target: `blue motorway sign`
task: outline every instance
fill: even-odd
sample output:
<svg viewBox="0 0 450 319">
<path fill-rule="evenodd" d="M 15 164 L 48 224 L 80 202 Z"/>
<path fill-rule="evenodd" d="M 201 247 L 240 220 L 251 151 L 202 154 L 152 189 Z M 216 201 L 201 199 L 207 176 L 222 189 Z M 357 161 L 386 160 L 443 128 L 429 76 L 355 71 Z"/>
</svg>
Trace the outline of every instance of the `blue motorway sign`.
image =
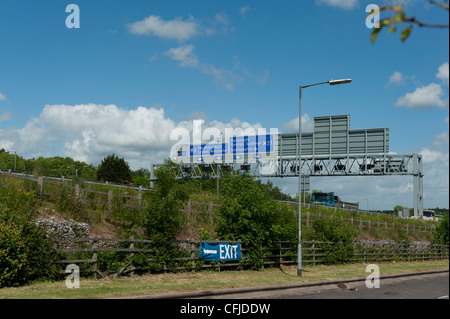
<svg viewBox="0 0 450 319">
<path fill-rule="evenodd" d="M 200 260 L 213 261 L 232 261 L 241 260 L 242 257 L 241 252 L 241 247 L 240 243 L 235 244 L 237 245 L 232 245 L 228 243 L 211 243 L 201 242 L 200 247 L 199 256 Z"/>
<path fill-rule="evenodd" d="M 248 136 L 232 137 L 230 139 L 230 154 L 245 154 L 254 153 L 273 152 L 274 148 L 273 143 L 273 134 L 267 134 L 265 135 Z"/>
<path fill-rule="evenodd" d="M 199 163 L 215 161 L 231 160 L 243 160 L 247 155 L 247 159 L 259 160 L 268 153 L 272 154 L 275 152 L 274 145 L 274 134 L 262 134 L 264 135 L 242 136 L 234 136 L 229 138 L 229 143 L 212 143 L 204 144 L 186 145 L 189 150 L 186 149 L 178 151 L 178 157 L 190 157 L 194 162 Z"/>
<path fill-rule="evenodd" d="M 228 154 L 228 144 L 226 143 L 222 143 L 218 144 L 210 144 L 194 145 L 190 145 L 190 156 L 215 155 L 223 155 Z"/>
</svg>

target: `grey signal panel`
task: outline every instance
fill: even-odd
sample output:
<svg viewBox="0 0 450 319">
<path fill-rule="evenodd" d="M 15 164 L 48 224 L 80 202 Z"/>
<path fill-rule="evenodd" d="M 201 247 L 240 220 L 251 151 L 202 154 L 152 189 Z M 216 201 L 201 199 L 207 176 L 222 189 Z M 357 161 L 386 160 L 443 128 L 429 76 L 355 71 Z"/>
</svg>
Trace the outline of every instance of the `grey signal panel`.
<svg viewBox="0 0 450 319">
<path fill-rule="evenodd" d="M 350 130 L 350 115 L 336 115 L 332 116 L 314 117 L 314 129 L 313 133 L 302 133 L 301 156 L 330 155 L 359 154 L 370 154 L 383 153 L 385 154 L 389 152 L 389 128 L 384 128 L 370 129 Z M 279 135 L 278 145 L 280 157 L 292 156 L 296 156 L 298 152 L 298 133 L 284 133 Z"/>
</svg>

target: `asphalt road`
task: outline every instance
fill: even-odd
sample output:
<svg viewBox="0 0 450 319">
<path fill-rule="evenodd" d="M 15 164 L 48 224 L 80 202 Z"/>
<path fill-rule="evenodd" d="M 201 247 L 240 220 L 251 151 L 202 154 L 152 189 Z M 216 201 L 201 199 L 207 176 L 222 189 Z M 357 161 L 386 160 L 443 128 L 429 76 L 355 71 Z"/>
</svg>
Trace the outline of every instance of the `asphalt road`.
<svg viewBox="0 0 450 319">
<path fill-rule="evenodd" d="M 393 278 L 380 280 L 380 288 L 366 288 L 365 281 L 335 285 L 337 284 L 303 288 L 294 288 L 279 290 L 232 294 L 216 296 L 202 297 L 208 299 L 312 299 L 449 299 L 449 272 L 444 273 L 432 274 L 407 277 Z"/>
</svg>

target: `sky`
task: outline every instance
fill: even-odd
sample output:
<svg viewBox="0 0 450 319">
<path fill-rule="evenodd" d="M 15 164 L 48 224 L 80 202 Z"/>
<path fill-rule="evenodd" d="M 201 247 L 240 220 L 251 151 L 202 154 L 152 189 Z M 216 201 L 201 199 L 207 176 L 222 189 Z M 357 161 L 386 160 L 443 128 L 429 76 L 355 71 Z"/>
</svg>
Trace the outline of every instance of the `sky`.
<svg viewBox="0 0 450 319">
<path fill-rule="evenodd" d="M 311 131 L 314 116 L 350 114 L 350 129 L 390 128 L 390 152 L 398 154 L 422 154 L 424 166 L 424 208 L 449 207 L 449 55 L 448 28 L 415 28 L 404 44 L 400 39 L 401 28 L 389 35 L 384 28 L 373 45 L 370 40 L 371 29 L 366 26 L 367 4 L 390 5 L 394 1 L 320 0 L 197 1 L 85 0 L 18 0 L 0 2 L 0 148 L 16 152 L 25 158 L 59 156 L 67 156 L 95 165 L 112 152 L 125 159 L 133 169 L 148 168 L 165 160 L 175 142 L 170 140 L 170 132 L 179 127 L 192 128 L 193 120 L 203 120 L 203 127 L 277 128 L 279 132 L 295 132 L 298 128 L 298 86 L 350 77 L 353 83 L 336 86 L 320 86 L 304 89 L 302 100 L 302 129 Z M 311 188 L 335 193 L 347 201 L 360 202 L 360 208 L 391 209 L 396 205 L 413 207 L 413 176 L 397 177 L 311 177 Z M 448 24 L 448 12 L 423 0 L 403 1 L 407 14 L 425 22 Z M 296 194 L 297 179 L 284 178 L 271 180 L 286 193 Z M 67 9 L 70 4 L 77 5 L 78 10 Z"/>
</svg>

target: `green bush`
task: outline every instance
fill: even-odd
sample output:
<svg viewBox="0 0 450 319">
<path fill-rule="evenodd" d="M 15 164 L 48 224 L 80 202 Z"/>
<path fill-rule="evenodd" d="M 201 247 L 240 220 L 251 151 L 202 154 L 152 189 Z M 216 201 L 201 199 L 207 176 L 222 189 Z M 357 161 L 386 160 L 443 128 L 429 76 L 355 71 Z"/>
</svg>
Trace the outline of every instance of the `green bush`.
<svg viewBox="0 0 450 319">
<path fill-rule="evenodd" d="M 315 240 L 324 243 L 318 243 L 316 247 L 323 249 L 323 253 L 325 256 L 323 258 L 325 264 L 336 264 L 349 262 L 353 254 L 354 248 L 353 243 L 358 233 L 356 229 L 347 223 L 337 219 L 321 217 L 314 218 L 312 229 L 312 233 L 309 234 L 308 240 Z"/>
<path fill-rule="evenodd" d="M 143 221 L 146 232 L 149 239 L 163 243 L 176 238 L 176 235 L 184 221 L 184 214 L 180 210 L 181 208 L 188 199 L 188 194 L 176 180 L 174 171 L 176 168 L 172 162 L 166 162 L 166 164 L 161 166 L 155 173 L 157 180 L 154 189 L 144 195 L 145 207 Z"/>
<path fill-rule="evenodd" d="M 238 175 L 232 175 L 225 178 L 221 181 L 222 204 L 217 216 L 217 234 L 221 239 L 228 240 L 241 240 L 246 249 L 246 256 L 241 262 L 241 266 L 252 268 L 259 268 L 261 261 L 260 257 L 264 255 L 270 255 L 269 249 L 274 245 L 276 241 L 285 240 L 294 242 L 298 239 L 296 218 L 292 209 L 287 206 L 273 200 L 264 186 L 260 183 L 249 177 L 242 177 Z"/>
<path fill-rule="evenodd" d="M 0 222 L 0 287 L 12 286 L 23 280 L 23 274 L 27 260 L 27 256 L 25 243 L 21 239 L 21 234 L 22 230 L 21 227 L 13 223 L 4 220 Z"/>
<path fill-rule="evenodd" d="M 442 220 L 437 227 L 435 232 L 433 235 L 433 244 L 449 245 L 449 213 L 445 214 Z"/>
<path fill-rule="evenodd" d="M 0 287 L 14 286 L 18 286 L 37 279 L 51 279 L 56 277 L 56 264 L 52 262 L 57 256 L 52 253 L 53 248 L 52 243 L 45 235 L 44 231 L 33 223 L 18 217 L 17 212 L 6 208 L 0 209 Z"/>
<path fill-rule="evenodd" d="M 55 277 L 55 264 L 51 261 L 58 257 L 52 253 L 53 248 L 52 243 L 46 236 L 43 230 L 36 226 L 33 221 L 36 215 L 37 200 L 34 192 L 26 192 L 18 188 L 16 183 L 11 183 L 4 187 L 0 187 L 0 287 L 13 286 L 17 286 L 33 280 L 51 278 Z"/>
<path fill-rule="evenodd" d="M 178 232 L 185 223 L 185 214 L 180 210 L 189 197 L 187 192 L 180 183 L 176 182 L 175 175 L 176 165 L 170 161 L 166 161 L 166 163 L 158 168 L 155 172 L 157 179 L 153 190 L 147 193 L 143 196 L 144 206 L 142 221 L 146 232 L 147 238 L 153 241 L 151 248 L 157 250 L 154 256 L 154 260 L 149 267 L 158 271 L 166 267 L 170 268 L 174 265 L 173 261 L 177 256 L 177 247 L 169 242 L 175 239 Z"/>
</svg>

